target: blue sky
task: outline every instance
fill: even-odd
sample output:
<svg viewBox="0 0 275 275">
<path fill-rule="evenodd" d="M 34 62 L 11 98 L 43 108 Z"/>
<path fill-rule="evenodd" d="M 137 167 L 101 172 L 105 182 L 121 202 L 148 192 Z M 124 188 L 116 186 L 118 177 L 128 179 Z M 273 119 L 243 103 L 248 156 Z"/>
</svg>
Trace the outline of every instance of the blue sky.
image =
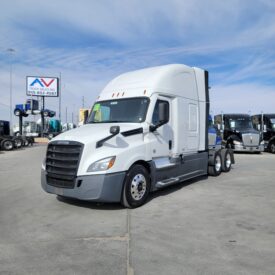
<svg viewBox="0 0 275 275">
<path fill-rule="evenodd" d="M 13 73 L 13 104 L 25 101 L 25 76 L 30 75 L 57 76 L 62 75 L 62 118 L 65 119 L 65 107 L 67 107 L 70 119 L 73 111 L 75 115 L 82 104 L 82 96 L 84 96 L 86 108 L 91 106 L 97 95 L 109 80 L 120 73 L 141 68 L 172 63 L 181 63 L 206 69 L 210 72 L 210 83 L 211 109 L 212 113 L 225 112 L 275 112 L 275 2 L 271 0 L 233 0 L 229 1 L 211 0 L 173 0 L 165 1 L 135 0 L 67 1 L 2 0 L 0 14 L 0 119 L 9 119 L 9 66 L 10 56 L 6 49 L 13 48 L 16 52 L 12 55 Z M 57 109 L 58 103 L 57 99 L 47 99 L 47 107 Z"/>
</svg>

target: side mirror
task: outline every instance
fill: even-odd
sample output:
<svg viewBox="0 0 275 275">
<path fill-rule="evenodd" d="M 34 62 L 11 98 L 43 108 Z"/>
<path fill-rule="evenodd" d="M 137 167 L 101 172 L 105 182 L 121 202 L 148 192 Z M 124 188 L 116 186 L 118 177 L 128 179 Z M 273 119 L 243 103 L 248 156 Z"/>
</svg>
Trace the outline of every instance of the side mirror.
<svg viewBox="0 0 275 275">
<path fill-rule="evenodd" d="M 218 131 L 219 130 L 221 130 L 221 124 L 217 124 Z"/>
<path fill-rule="evenodd" d="M 264 125 L 264 132 L 267 132 L 267 125 Z"/>
<path fill-rule="evenodd" d="M 110 129 L 110 134 L 115 135 L 119 134 L 120 130 L 120 127 L 118 126 L 111 126 Z"/>
<path fill-rule="evenodd" d="M 257 130 L 260 131 L 261 131 L 261 125 L 259 124 L 257 124 Z"/>
<path fill-rule="evenodd" d="M 159 121 L 161 125 L 162 125 L 168 122 L 169 120 L 169 105 L 167 103 L 163 102 L 162 101 L 159 105 Z"/>
</svg>

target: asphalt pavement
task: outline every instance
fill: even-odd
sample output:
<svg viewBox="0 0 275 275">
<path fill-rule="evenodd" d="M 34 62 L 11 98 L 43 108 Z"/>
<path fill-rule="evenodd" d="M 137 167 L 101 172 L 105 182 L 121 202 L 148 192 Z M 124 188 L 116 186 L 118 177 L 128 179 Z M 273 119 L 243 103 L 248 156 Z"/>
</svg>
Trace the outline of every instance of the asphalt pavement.
<svg viewBox="0 0 275 275">
<path fill-rule="evenodd" d="M 131 275 L 141 274 L 275 274 L 275 155 L 267 153 L 260 154 L 239 154 L 235 156 L 237 162 L 229 173 L 223 173 L 218 177 L 204 177 L 167 188 L 151 195 L 146 205 L 136 209 L 125 209 L 118 204 L 102 204 L 61 199 L 54 195 L 45 193 L 40 187 L 40 168 L 47 146 L 36 146 L 10 152 L 0 152 L 0 274 L 124 274 Z"/>
</svg>

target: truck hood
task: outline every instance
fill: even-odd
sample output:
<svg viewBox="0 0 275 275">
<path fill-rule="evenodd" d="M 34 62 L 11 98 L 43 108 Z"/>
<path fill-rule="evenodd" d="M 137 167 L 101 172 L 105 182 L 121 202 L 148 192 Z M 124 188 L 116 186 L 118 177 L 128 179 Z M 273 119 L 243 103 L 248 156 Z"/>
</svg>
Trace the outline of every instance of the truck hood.
<svg viewBox="0 0 275 275">
<path fill-rule="evenodd" d="M 110 135 L 109 131 L 111 126 L 120 126 L 120 133 L 138 128 L 143 128 L 142 124 L 138 123 L 120 123 L 122 124 L 116 123 L 96 123 L 94 124 L 87 124 L 60 134 L 51 140 L 52 141 L 76 141 L 84 144 L 93 143 L 94 143 Z"/>
<path fill-rule="evenodd" d="M 139 128 L 146 129 L 146 123 L 106 123 L 98 124 L 87 124 L 78 128 L 73 129 L 57 136 L 50 141 L 52 142 L 56 141 L 62 143 L 64 141 L 70 141 L 79 142 L 84 145 L 78 169 L 77 175 L 97 174 L 112 173 L 124 171 L 128 169 L 126 159 L 132 163 L 143 158 L 145 154 L 146 146 L 144 146 L 144 141 L 142 131 L 139 131 Z M 109 171 L 90 172 L 86 172 L 91 164 L 99 160 L 111 156 L 116 156 L 116 160 L 114 166 Z M 109 131 L 111 126 L 120 126 L 120 134 L 104 142 L 103 146 L 97 148 L 95 143 L 111 135 Z M 123 135 L 122 133 L 127 131 L 127 133 Z M 138 129 L 138 131 L 130 131 Z"/>
</svg>

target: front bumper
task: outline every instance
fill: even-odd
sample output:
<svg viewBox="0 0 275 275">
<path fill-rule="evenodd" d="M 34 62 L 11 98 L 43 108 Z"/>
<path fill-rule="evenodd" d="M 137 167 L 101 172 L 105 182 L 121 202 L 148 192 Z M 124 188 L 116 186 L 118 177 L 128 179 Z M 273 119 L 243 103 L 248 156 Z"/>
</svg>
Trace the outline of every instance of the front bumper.
<svg viewBox="0 0 275 275">
<path fill-rule="evenodd" d="M 263 152 L 264 150 L 264 145 L 260 144 L 262 145 L 254 146 L 250 146 L 238 145 L 234 145 L 234 152 Z"/>
<path fill-rule="evenodd" d="M 125 174 L 125 172 L 116 173 L 110 174 L 104 174 L 84 176 L 80 176 L 76 178 L 75 182 L 77 183 L 74 188 L 62 188 L 53 186 L 48 184 L 46 176 L 46 171 L 42 169 L 41 172 L 41 186 L 46 192 L 67 197 L 74 198 L 82 200 L 102 202 L 120 202 Z"/>
</svg>

